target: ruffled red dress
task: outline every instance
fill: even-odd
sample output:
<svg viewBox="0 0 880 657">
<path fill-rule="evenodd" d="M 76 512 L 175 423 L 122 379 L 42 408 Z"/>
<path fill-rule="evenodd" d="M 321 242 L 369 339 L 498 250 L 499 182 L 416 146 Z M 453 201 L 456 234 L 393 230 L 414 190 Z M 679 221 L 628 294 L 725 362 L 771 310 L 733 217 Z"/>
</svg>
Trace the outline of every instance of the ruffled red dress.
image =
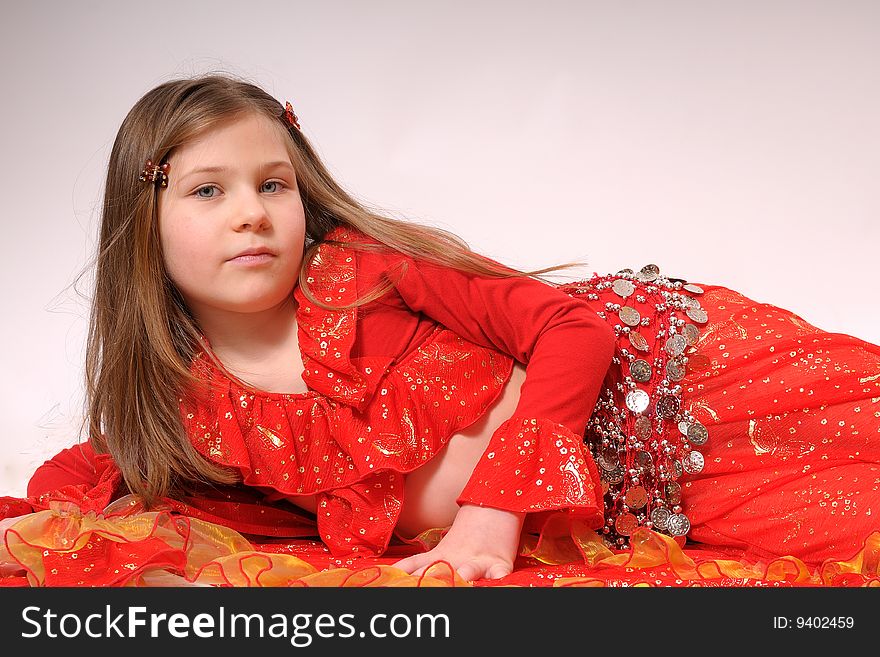
<svg viewBox="0 0 880 657">
<path fill-rule="evenodd" d="M 214 383 L 211 395 L 181 410 L 192 443 L 206 458 L 239 471 L 243 484 L 168 503 L 168 514 L 255 537 L 290 539 L 317 535 L 336 564 L 353 565 L 352 557 L 386 557 L 403 500 L 403 476 L 435 456 L 451 436 L 477 420 L 492 405 L 510 376 L 514 359 L 528 365 L 516 413 L 498 427 L 458 501 L 528 513 L 522 553 L 549 565 L 579 558 L 589 565 L 646 549 L 667 566 L 687 557 L 680 548 L 698 545 L 713 549 L 714 572 L 747 569 L 746 562 L 790 556 L 811 564 L 862 556 L 877 523 L 880 425 L 880 348 L 851 336 L 823 332 L 789 311 L 749 299 L 727 288 L 667 278 L 653 265 L 554 287 L 534 280 L 474 277 L 397 254 L 358 251 L 332 241 L 374 241 L 350 227 L 331 230 L 309 270 L 309 281 L 318 298 L 345 305 L 374 287 L 381 273 L 407 269 L 387 295 L 362 307 L 332 312 L 314 305 L 296 288 L 299 341 L 308 392 L 297 394 L 264 393 L 243 388 L 201 355 L 193 361 L 194 370 Z M 87 443 L 61 453 L 34 473 L 27 500 L 0 500 L 0 517 L 36 512 L 69 513 L 71 508 L 103 518 L 146 516 L 129 497 L 107 512 L 106 505 L 125 492 L 110 457 L 93 454 Z M 228 582 L 230 573 L 211 558 L 195 571 L 178 565 L 191 581 L 217 569 Z M 318 508 L 314 518 L 288 502 L 298 495 L 317 495 Z M 17 545 L 43 546 L 34 528 Z M 191 553 L 176 556 L 186 565 Z M 316 565 L 314 544 L 307 552 Z"/>
</svg>

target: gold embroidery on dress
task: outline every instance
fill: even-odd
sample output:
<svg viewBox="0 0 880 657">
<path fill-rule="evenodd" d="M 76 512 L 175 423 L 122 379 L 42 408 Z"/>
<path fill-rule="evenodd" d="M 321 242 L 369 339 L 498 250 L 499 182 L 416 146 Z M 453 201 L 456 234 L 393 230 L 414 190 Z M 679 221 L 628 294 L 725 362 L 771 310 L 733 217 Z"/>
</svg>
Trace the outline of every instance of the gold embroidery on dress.
<svg viewBox="0 0 880 657">
<path fill-rule="evenodd" d="M 437 342 L 433 342 L 427 345 L 423 345 L 418 348 L 418 352 L 425 358 L 416 360 L 421 361 L 427 359 L 429 362 L 434 361 L 438 361 L 451 364 L 465 360 L 470 357 L 472 352 L 455 349 L 446 344 L 441 344 Z"/>
<path fill-rule="evenodd" d="M 738 293 L 726 289 L 716 288 L 706 293 L 706 298 L 711 298 L 713 307 L 723 307 L 723 305 L 728 303 L 740 306 L 743 304 L 744 298 Z"/>
<path fill-rule="evenodd" d="M 348 320 L 351 318 L 347 315 L 341 315 L 333 327 L 326 329 L 322 332 L 326 332 L 327 336 L 339 340 L 351 332 L 352 323 Z"/>
<path fill-rule="evenodd" d="M 392 519 L 397 517 L 401 508 L 401 503 L 398 497 L 397 497 L 392 494 L 386 494 L 383 499 L 383 506 L 386 517 Z"/>
<path fill-rule="evenodd" d="M 489 352 L 490 364 L 490 371 L 496 386 L 502 386 L 505 382 L 505 375 L 507 371 L 504 367 L 504 359 L 497 358 L 495 352 Z"/>
<path fill-rule="evenodd" d="M 810 334 L 818 332 L 818 329 L 801 318 L 795 315 L 791 315 L 788 319 L 792 324 L 804 332 Z"/>
<path fill-rule="evenodd" d="M 696 409 L 705 410 L 717 423 L 719 420 L 719 416 L 717 412 L 712 408 L 703 400 L 698 400 L 691 404 L 690 408 L 691 414 L 698 415 L 693 411 Z"/>
<path fill-rule="evenodd" d="M 396 456 L 402 454 L 408 450 L 413 453 L 417 447 L 416 431 L 409 413 L 409 409 L 404 408 L 401 416 L 401 420 L 405 430 L 405 434 L 403 438 L 399 434 L 390 432 L 380 432 L 380 437 L 373 441 L 374 447 L 383 454 L 390 456 Z"/>
<path fill-rule="evenodd" d="M 695 346 L 702 349 L 716 342 L 735 340 L 744 340 L 748 339 L 748 332 L 744 327 L 731 317 L 730 319 L 715 322 L 711 322 L 709 326 L 703 330 L 699 340 Z"/>
<path fill-rule="evenodd" d="M 565 476 L 565 490 L 566 500 L 570 503 L 576 503 L 583 499 L 585 493 L 584 482 L 575 464 L 571 461 L 567 461 L 563 469 L 563 473 Z"/>
<path fill-rule="evenodd" d="M 791 457 L 799 458 L 812 451 L 814 446 L 799 440 L 786 440 L 777 433 L 770 424 L 759 424 L 759 420 L 751 419 L 749 423 L 748 434 L 756 456 L 768 455 L 784 459 Z"/>
<path fill-rule="evenodd" d="M 256 425 L 257 430 L 259 431 L 263 438 L 262 442 L 268 449 L 279 449 L 285 447 L 285 441 L 283 440 L 271 430 L 260 425 Z"/>
<path fill-rule="evenodd" d="M 792 523 L 793 527 L 782 540 L 782 543 L 786 543 L 800 534 L 803 524 L 803 519 L 798 517 L 796 511 L 792 511 L 782 515 L 772 516 L 768 519 L 773 522 L 782 521 L 786 521 Z"/>
<path fill-rule="evenodd" d="M 349 269 L 338 271 L 329 271 L 324 274 L 324 278 L 331 283 L 338 285 L 350 282 L 355 278 L 353 274 Z"/>
</svg>

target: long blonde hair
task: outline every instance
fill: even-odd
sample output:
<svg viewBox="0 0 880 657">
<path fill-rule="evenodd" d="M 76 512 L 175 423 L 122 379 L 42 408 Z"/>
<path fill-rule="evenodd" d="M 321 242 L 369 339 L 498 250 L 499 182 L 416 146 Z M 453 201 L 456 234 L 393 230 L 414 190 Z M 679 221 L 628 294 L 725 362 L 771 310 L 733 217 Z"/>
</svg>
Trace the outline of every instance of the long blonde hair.
<svg viewBox="0 0 880 657">
<path fill-rule="evenodd" d="M 307 243 L 298 280 L 305 297 L 323 308 L 348 308 L 361 305 L 380 297 L 395 284 L 391 277 L 348 306 L 329 306 L 313 296 L 307 280 L 307 269 L 327 233 L 339 225 L 348 225 L 379 241 L 381 245 L 337 243 L 356 249 L 390 249 L 473 274 L 504 277 L 536 275 L 582 264 L 574 262 L 524 273 L 474 253 L 461 238 L 445 230 L 383 216 L 365 208 L 335 182 L 302 132 L 282 122 L 283 106 L 258 86 L 226 74 L 211 74 L 163 83 L 141 97 L 122 122 L 111 151 L 104 195 L 85 366 L 88 433 L 97 452 L 109 452 L 121 471 L 126 484 L 150 508 L 161 496 L 182 494 L 195 483 L 235 484 L 236 474 L 206 460 L 191 445 L 180 416 L 180 402 L 204 387 L 191 371 L 191 361 L 201 347 L 199 326 L 166 272 L 158 233 L 158 188 L 137 180 L 147 158 L 163 164 L 180 148 L 222 124 L 252 112 L 278 121 L 286 129 L 287 146 L 305 210 Z"/>
</svg>

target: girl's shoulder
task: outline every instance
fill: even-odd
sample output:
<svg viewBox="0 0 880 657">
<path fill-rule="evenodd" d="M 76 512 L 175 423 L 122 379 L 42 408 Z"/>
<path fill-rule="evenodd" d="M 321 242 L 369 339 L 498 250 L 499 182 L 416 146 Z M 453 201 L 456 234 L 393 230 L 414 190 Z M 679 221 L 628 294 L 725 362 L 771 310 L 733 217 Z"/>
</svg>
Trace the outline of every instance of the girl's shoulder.
<svg viewBox="0 0 880 657">
<path fill-rule="evenodd" d="M 358 243 L 371 243 L 380 244 L 380 241 L 368 235 L 362 231 L 352 226 L 345 224 L 339 224 L 325 234 L 324 241 L 328 240 L 353 242 Z"/>
<path fill-rule="evenodd" d="M 392 247 L 352 226 L 341 224 L 327 232 L 319 251 L 324 262 L 331 261 L 339 267 L 355 269 L 360 274 L 371 272 L 375 270 L 385 270 L 397 264 L 398 260 L 407 258 L 404 254 Z M 348 246 L 344 243 L 376 247 L 363 249 Z M 344 244 L 335 244 L 336 240 Z"/>
</svg>

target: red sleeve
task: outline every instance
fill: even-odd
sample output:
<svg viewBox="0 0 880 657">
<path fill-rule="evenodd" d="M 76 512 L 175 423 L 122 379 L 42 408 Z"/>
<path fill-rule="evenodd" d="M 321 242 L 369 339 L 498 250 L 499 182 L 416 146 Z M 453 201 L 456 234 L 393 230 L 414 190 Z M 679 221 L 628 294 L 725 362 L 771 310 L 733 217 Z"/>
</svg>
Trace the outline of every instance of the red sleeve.
<svg viewBox="0 0 880 657">
<path fill-rule="evenodd" d="M 597 469 L 583 443 L 583 433 L 596 404 L 616 346 L 615 330 L 585 302 L 544 283 L 527 277 L 499 278 L 472 275 L 398 254 L 390 257 L 394 263 L 403 258 L 409 267 L 395 287 L 408 308 L 428 316 L 472 342 L 502 351 L 526 365 L 526 377 L 514 415 L 497 429 L 458 501 L 522 512 L 579 507 L 588 515 L 602 514 L 602 494 Z"/>
<path fill-rule="evenodd" d="M 35 497 L 45 493 L 57 490 L 68 485 L 84 484 L 89 488 L 96 486 L 104 468 L 96 465 L 96 457 L 90 442 L 86 441 L 60 452 L 37 469 L 28 482 L 27 493 L 29 497 Z"/>
</svg>

